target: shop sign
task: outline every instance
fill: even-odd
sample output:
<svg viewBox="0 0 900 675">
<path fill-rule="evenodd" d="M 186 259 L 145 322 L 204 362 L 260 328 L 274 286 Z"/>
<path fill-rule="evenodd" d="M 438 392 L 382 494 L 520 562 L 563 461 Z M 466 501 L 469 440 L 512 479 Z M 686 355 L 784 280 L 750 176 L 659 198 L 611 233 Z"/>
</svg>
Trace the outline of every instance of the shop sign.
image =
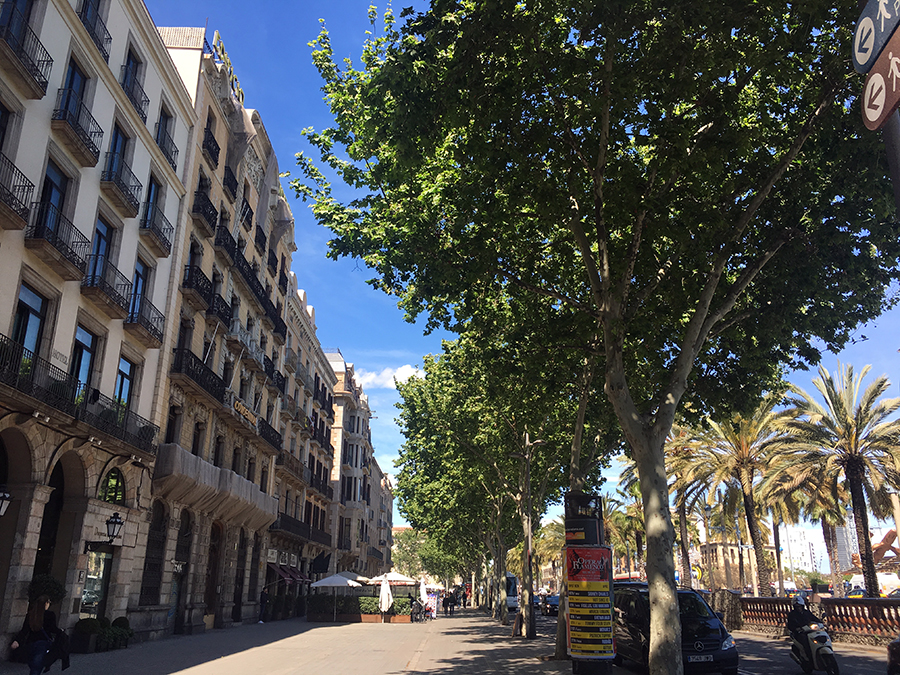
<svg viewBox="0 0 900 675">
<path fill-rule="evenodd" d="M 290 566 L 296 568 L 298 565 L 298 558 L 297 554 L 291 552 L 290 557 Z"/>
<path fill-rule="evenodd" d="M 232 93 L 239 102 L 243 105 L 244 99 L 244 94 L 239 82 L 234 73 L 234 69 L 226 51 L 219 32 L 215 30 L 212 47 L 215 56 L 225 67 L 227 76 Z"/>
<path fill-rule="evenodd" d="M 278 561 L 280 565 L 285 565 L 285 567 L 288 563 L 288 553 L 285 551 L 280 551 L 279 554 L 279 561 Z"/>
<path fill-rule="evenodd" d="M 566 545 L 567 616 L 568 653 L 572 658 L 589 660 L 614 659 L 612 564 L 612 553 L 609 547 L 589 547 Z"/>
<path fill-rule="evenodd" d="M 276 563 L 277 565 L 278 559 L 278 551 L 275 549 L 269 549 L 267 553 L 267 563 Z"/>
<path fill-rule="evenodd" d="M 257 426 L 257 420 L 254 414 L 241 400 L 235 397 L 233 406 L 236 411 L 254 426 Z"/>
</svg>

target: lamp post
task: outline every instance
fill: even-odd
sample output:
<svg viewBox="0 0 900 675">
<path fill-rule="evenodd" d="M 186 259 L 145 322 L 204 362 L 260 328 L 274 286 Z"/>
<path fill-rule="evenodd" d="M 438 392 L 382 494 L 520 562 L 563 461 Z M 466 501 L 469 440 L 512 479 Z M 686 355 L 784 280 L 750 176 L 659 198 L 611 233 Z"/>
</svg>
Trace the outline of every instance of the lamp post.
<svg viewBox="0 0 900 675">
<path fill-rule="evenodd" d="M 124 524 L 124 520 L 120 516 L 119 512 L 114 512 L 112 516 L 106 520 L 106 526 L 108 541 L 85 541 L 84 554 L 94 550 L 99 546 L 111 544 L 118 536 Z"/>
<path fill-rule="evenodd" d="M 708 589 L 713 591 L 713 580 L 712 557 L 711 541 L 709 519 L 710 521 L 711 509 L 711 505 L 707 504 L 703 507 L 704 517 L 704 526 L 706 542 L 706 555 L 707 571 L 709 578 Z"/>
<path fill-rule="evenodd" d="M 6 513 L 7 509 L 10 504 L 12 499 L 10 494 L 6 485 L 0 485 L 0 518 Z"/>
</svg>

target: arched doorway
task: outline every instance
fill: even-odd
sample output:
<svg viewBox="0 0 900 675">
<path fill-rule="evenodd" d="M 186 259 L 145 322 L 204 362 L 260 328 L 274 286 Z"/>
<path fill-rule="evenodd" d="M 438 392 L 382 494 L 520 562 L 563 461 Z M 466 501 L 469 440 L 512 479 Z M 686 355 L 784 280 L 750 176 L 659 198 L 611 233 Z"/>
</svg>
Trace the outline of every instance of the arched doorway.
<svg viewBox="0 0 900 675">
<path fill-rule="evenodd" d="M 35 558 L 34 575 L 46 574 L 53 575 L 53 564 L 57 543 L 57 536 L 63 508 L 65 483 L 63 467 L 61 463 L 57 463 L 52 472 L 48 484 L 53 489 L 44 507 L 39 538 L 38 547 Z"/>
<path fill-rule="evenodd" d="M 0 521 L 0 598 L 3 598 L 4 612 L 9 610 L 7 586 L 11 564 L 22 564 L 22 554 L 27 523 L 19 521 L 28 517 L 28 510 L 24 503 L 31 500 L 32 468 L 30 447 L 24 435 L 16 429 L 8 429 L 0 433 L 0 485 L 6 485 L 11 496 L 11 502 Z"/>
<path fill-rule="evenodd" d="M 220 567 L 224 541 L 224 533 L 222 525 L 214 522 L 211 526 L 205 584 L 205 600 L 206 608 L 205 613 L 207 617 L 217 617 L 219 606 Z M 213 624 L 218 623 L 217 618 L 212 618 Z M 208 627 L 210 620 L 206 620 Z"/>
</svg>

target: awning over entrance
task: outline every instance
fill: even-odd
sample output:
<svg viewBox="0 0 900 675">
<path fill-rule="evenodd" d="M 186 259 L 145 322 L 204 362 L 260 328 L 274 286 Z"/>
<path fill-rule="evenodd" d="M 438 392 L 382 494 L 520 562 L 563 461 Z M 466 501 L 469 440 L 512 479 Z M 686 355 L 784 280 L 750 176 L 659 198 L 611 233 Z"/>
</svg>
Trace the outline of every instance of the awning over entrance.
<svg viewBox="0 0 900 675">
<path fill-rule="evenodd" d="M 281 566 L 283 571 L 284 571 L 292 578 L 298 582 L 303 583 L 308 583 L 310 580 L 297 569 L 287 566 Z"/>
<path fill-rule="evenodd" d="M 268 567 L 272 569 L 276 574 L 289 584 L 294 582 L 293 576 L 287 573 L 279 564 L 271 563 L 267 563 Z"/>
</svg>

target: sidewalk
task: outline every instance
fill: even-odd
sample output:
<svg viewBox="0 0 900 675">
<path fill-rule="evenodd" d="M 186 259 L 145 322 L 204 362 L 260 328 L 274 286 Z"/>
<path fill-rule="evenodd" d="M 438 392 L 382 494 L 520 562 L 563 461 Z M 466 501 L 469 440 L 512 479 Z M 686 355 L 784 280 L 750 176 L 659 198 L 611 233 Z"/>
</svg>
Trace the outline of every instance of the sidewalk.
<svg viewBox="0 0 900 675">
<path fill-rule="evenodd" d="M 74 654 L 67 675 L 266 675 L 358 673 L 362 675 L 390 675 L 401 673 L 452 675 L 571 673 L 571 662 L 542 661 L 539 657 L 552 655 L 554 636 L 549 634 L 551 623 L 546 624 L 533 641 L 510 637 L 511 626 L 500 626 L 477 610 L 469 609 L 422 624 L 337 624 L 309 623 L 303 618 L 217 630 L 194 636 L 180 636 L 132 645 L 126 649 L 88 655 Z M 26 675 L 27 666 L 0 661 L 0 675 Z M 57 662 L 49 672 L 58 674 L 61 667 Z"/>
</svg>

